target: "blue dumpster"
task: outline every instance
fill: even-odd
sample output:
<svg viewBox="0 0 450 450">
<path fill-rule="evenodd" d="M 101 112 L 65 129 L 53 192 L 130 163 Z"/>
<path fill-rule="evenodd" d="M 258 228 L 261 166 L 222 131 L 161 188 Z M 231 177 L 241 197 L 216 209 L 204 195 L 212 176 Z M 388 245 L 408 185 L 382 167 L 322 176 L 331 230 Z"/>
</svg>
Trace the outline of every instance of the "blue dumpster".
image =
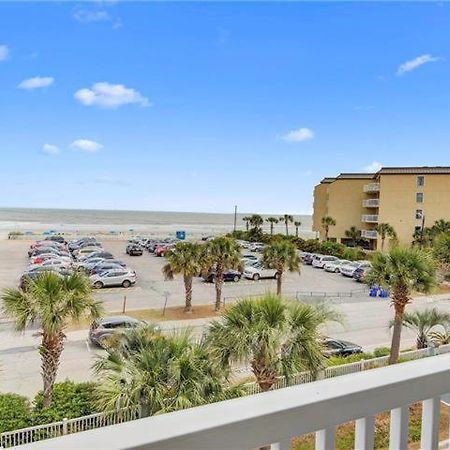
<svg viewBox="0 0 450 450">
<path fill-rule="evenodd" d="M 186 236 L 186 232 L 184 231 L 176 231 L 176 238 L 180 240 L 185 240 Z"/>
</svg>

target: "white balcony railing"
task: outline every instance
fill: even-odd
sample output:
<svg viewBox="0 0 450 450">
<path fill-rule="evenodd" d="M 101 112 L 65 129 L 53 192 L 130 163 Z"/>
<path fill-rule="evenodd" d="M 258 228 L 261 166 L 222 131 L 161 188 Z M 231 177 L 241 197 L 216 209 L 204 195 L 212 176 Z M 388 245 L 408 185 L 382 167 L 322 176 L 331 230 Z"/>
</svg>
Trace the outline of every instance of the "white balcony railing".
<svg viewBox="0 0 450 450">
<path fill-rule="evenodd" d="M 379 206 L 379 199 L 364 199 L 362 203 L 364 208 L 378 208 Z"/>
<path fill-rule="evenodd" d="M 363 190 L 366 193 L 375 193 L 380 191 L 380 183 L 369 183 L 371 184 L 364 185 Z"/>
<path fill-rule="evenodd" d="M 362 215 L 361 220 L 362 222 L 369 223 L 378 223 L 378 215 Z"/>
<path fill-rule="evenodd" d="M 362 238 L 373 239 L 377 239 L 378 235 L 377 231 L 373 230 L 362 230 L 361 232 L 361 236 Z"/>
<path fill-rule="evenodd" d="M 450 392 L 450 354 L 315 382 L 162 415 L 142 419 L 23 446 L 22 448 L 54 450 L 100 448 L 106 447 L 110 450 L 138 449 L 143 450 L 248 450 L 271 444 L 273 449 L 289 450 L 291 437 L 316 432 L 316 450 L 334 449 L 335 428 L 340 424 L 355 421 L 356 427 L 354 448 L 368 450 L 374 448 L 374 415 L 390 410 L 390 449 L 402 450 L 407 448 L 409 405 L 421 401 L 423 406 L 422 411 L 421 450 L 436 450 L 439 445 L 439 434 L 440 396 Z"/>
</svg>

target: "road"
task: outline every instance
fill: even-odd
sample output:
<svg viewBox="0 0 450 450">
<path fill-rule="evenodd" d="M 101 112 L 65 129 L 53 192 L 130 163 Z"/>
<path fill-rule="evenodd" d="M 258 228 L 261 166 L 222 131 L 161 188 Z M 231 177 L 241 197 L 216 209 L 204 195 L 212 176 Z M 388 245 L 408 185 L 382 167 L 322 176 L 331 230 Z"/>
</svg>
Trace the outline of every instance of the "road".
<svg viewBox="0 0 450 450">
<path fill-rule="evenodd" d="M 166 260 L 151 256 L 146 253 L 141 257 L 129 257 L 123 254 L 124 243 L 107 242 L 104 247 L 111 251 L 134 267 L 138 275 L 138 282 L 136 286 L 126 290 L 121 288 L 104 290 L 96 292 L 96 297 L 104 301 L 108 311 L 116 311 L 122 307 L 123 294 L 127 295 L 128 308 L 133 309 L 156 307 L 162 307 L 164 290 L 170 292 L 169 305 L 183 305 L 183 286 L 180 279 L 168 282 L 163 279 L 160 269 Z M 337 303 L 333 306 L 345 316 L 345 325 L 329 324 L 323 332 L 334 337 L 349 340 L 362 345 L 365 350 L 372 350 L 376 347 L 389 345 L 390 337 L 387 325 L 392 316 L 392 310 L 387 299 L 372 298 L 366 295 L 359 294 L 351 297 L 336 299 L 328 297 L 324 300 Z M 13 331 L 12 324 L 4 319 L 0 319 L 0 388 L 4 393 L 9 391 L 31 396 L 42 386 L 39 372 L 40 361 L 38 352 L 39 336 L 35 335 L 36 330 L 29 330 L 20 334 Z M 86 340 L 87 330 L 67 332 L 67 339 L 58 375 L 58 382 L 68 378 L 77 381 L 92 379 L 91 366 L 94 360 L 105 352 L 88 344 Z M 307 266 L 302 268 L 302 274 L 287 274 L 284 290 L 291 296 L 297 291 L 349 292 L 362 286 L 337 274 L 328 274 L 321 270 Z M 21 241 L 2 241 L 0 245 L 0 287 L 7 287 L 15 284 L 27 262 L 25 253 L 29 243 Z M 227 283 L 224 288 L 225 297 L 252 295 L 260 294 L 275 287 L 274 280 L 262 280 L 257 282 L 249 281 L 241 281 L 237 283 Z M 417 298 L 409 307 L 410 310 L 434 306 L 442 310 L 450 312 L 450 295 Z M 212 304 L 214 296 L 214 287 L 196 279 L 194 287 L 194 304 Z M 183 327 L 187 325 L 194 326 L 194 332 L 200 336 L 209 319 L 198 319 L 194 321 L 163 322 L 161 326 L 168 329 Z M 405 329 L 402 340 L 402 348 L 414 346 L 414 335 Z M 312 300 L 308 297 L 304 297 L 308 301 Z"/>
</svg>

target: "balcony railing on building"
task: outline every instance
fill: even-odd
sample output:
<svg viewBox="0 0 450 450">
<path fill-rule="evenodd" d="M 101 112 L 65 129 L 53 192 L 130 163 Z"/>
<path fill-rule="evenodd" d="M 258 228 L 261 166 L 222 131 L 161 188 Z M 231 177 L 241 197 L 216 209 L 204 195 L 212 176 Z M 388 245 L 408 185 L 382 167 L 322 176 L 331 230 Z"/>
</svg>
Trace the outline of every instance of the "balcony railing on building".
<svg viewBox="0 0 450 450">
<path fill-rule="evenodd" d="M 376 239 L 378 238 L 378 234 L 377 231 L 373 230 L 362 230 L 361 233 L 361 237 L 363 238 L 372 239 Z"/>
<path fill-rule="evenodd" d="M 378 208 L 379 206 L 379 199 L 366 199 L 362 201 L 363 207 L 370 208 Z"/>
<path fill-rule="evenodd" d="M 371 184 L 364 185 L 363 189 L 365 193 L 376 193 L 380 191 L 380 183 L 369 183 Z"/>
<path fill-rule="evenodd" d="M 367 223 L 378 223 L 378 215 L 362 215 L 361 221 Z"/>
<path fill-rule="evenodd" d="M 149 450 L 196 450 L 203 449 L 226 450 L 248 450 L 270 445 L 273 450 L 287 450 L 291 448 L 291 438 L 314 432 L 316 436 L 316 450 L 334 450 L 335 428 L 344 423 L 356 421 L 354 448 L 367 450 L 374 449 L 375 415 L 390 410 L 389 448 L 393 450 L 407 450 L 408 443 L 409 406 L 422 401 L 422 420 L 420 449 L 425 450 L 438 450 L 440 439 L 448 439 L 448 426 L 445 435 L 440 435 L 440 397 L 450 392 L 450 355 L 442 355 L 431 358 L 314 382 L 306 384 L 147 418 L 31 444 L 21 448 L 53 450 L 100 448 L 105 447 L 116 450 L 134 449 Z"/>
</svg>

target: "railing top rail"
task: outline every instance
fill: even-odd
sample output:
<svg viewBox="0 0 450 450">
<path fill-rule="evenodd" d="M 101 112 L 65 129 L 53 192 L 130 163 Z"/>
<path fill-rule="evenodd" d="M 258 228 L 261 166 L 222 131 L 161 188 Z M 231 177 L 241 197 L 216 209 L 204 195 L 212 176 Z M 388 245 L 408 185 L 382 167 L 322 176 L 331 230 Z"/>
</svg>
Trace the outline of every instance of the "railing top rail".
<svg viewBox="0 0 450 450">
<path fill-rule="evenodd" d="M 108 450 L 136 449 L 149 450 L 170 450 L 212 448 L 216 450 L 256 448 L 269 442 L 277 442 L 287 436 L 300 435 L 394 408 L 437 396 L 450 391 L 450 355 L 444 355 L 425 360 L 421 360 L 283 389 L 148 418 L 104 428 L 27 445 L 19 448 L 58 450 L 78 448 L 91 448 L 108 442 Z"/>
</svg>

